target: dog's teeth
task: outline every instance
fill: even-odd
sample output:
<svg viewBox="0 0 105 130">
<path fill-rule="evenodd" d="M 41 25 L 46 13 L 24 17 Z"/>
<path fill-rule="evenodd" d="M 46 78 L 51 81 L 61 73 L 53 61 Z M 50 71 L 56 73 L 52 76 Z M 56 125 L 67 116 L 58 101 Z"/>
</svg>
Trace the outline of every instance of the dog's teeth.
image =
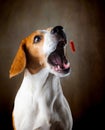
<svg viewBox="0 0 105 130">
<path fill-rule="evenodd" d="M 56 67 L 54 67 L 54 70 L 57 71 L 59 69 Z"/>
<path fill-rule="evenodd" d="M 60 66 L 58 64 L 57 68 L 60 69 Z"/>
</svg>

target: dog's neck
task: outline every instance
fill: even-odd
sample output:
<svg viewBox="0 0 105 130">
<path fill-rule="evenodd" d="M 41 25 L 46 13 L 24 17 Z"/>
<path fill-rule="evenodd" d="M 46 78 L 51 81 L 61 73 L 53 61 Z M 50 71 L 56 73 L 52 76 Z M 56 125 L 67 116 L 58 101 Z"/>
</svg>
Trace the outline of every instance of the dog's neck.
<svg viewBox="0 0 105 130">
<path fill-rule="evenodd" d="M 39 71 L 39 72 L 35 74 L 31 74 L 27 69 L 25 70 L 24 79 L 22 85 L 23 86 L 29 87 L 27 88 L 32 91 L 33 94 L 34 92 L 37 93 L 38 91 L 38 94 L 44 90 L 45 93 L 46 90 L 53 91 L 55 93 L 57 92 L 58 93 L 60 92 L 61 94 L 62 90 L 60 83 L 60 78 L 50 73 L 47 68 L 45 68 Z"/>
</svg>

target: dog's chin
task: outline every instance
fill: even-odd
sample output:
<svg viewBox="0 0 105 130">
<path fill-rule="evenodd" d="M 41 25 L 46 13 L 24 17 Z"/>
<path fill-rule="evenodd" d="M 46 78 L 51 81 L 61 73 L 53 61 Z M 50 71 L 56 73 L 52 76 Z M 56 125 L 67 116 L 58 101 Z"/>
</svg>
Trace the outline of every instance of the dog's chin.
<svg viewBox="0 0 105 130">
<path fill-rule="evenodd" d="M 70 64 L 67 59 L 65 55 L 64 54 L 64 46 L 65 44 L 61 42 L 59 42 L 56 48 L 56 50 L 51 53 L 48 57 L 47 61 L 49 65 L 50 69 L 50 72 L 57 76 L 62 77 L 68 76 L 70 73 Z"/>
</svg>

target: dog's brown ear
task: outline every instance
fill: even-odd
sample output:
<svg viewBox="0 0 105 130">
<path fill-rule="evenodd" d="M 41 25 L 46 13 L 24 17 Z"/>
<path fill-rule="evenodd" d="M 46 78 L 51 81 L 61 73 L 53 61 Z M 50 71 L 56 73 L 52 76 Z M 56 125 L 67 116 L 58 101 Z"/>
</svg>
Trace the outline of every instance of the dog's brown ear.
<svg viewBox="0 0 105 130">
<path fill-rule="evenodd" d="M 26 65 L 26 57 L 24 49 L 25 43 L 25 42 L 23 39 L 22 42 L 21 41 L 20 46 L 17 53 L 11 66 L 11 68 L 9 72 L 10 72 L 10 76 L 9 74 L 10 78 L 15 76 L 22 72 L 24 69 Z"/>
</svg>

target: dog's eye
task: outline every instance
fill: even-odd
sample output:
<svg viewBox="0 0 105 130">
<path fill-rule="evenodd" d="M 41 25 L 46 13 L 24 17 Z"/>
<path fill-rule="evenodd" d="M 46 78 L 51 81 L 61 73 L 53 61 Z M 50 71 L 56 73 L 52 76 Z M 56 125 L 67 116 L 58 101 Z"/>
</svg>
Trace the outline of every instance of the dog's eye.
<svg viewBox="0 0 105 130">
<path fill-rule="evenodd" d="M 35 36 L 34 39 L 34 43 L 37 43 L 41 41 L 41 36 Z"/>
</svg>

